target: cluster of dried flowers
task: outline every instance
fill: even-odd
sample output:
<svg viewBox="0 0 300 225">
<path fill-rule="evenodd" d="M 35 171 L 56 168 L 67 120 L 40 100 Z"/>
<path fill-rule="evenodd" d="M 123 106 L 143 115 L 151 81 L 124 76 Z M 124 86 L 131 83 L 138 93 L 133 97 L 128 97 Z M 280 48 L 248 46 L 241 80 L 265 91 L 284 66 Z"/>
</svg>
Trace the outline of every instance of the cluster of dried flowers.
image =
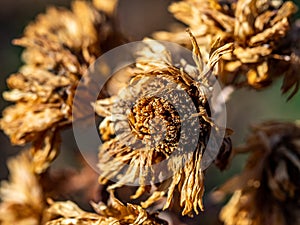
<svg viewBox="0 0 300 225">
<path fill-rule="evenodd" d="M 178 20 L 188 25 L 190 36 L 186 31 L 158 32 L 153 35 L 155 39 L 171 41 L 190 47 L 193 51 L 194 66 L 185 63 L 173 65 L 173 56 L 160 42 L 150 39 L 144 39 L 145 48 L 139 52 L 135 64 L 125 72 L 131 76 L 122 84 L 125 88 L 114 92 L 113 96 L 97 100 L 93 105 L 96 113 L 103 118 L 98 130 L 104 143 L 99 150 L 100 184 L 107 188 L 110 197 L 107 202 L 91 203 L 94 212 L 86 212 L 74 203 L 61 197 L 61 180 L 70 181 L 63 176 L 50 179 L 49 167 L 58 154 L 60 147 L 60 131 L 71 126 L 74 119 L 72 115 L 73 100 L 78 83 L 93 62 L 106 51 L 122 43 L 124 39 L 118 32 L 113 20 L 117 1 L 96 0 L 92 2 L 75 0 L 72 4 L 71 10 L 51 7 L 26 28 L 24 36 L 13 43 L 25 47 L 23 58 L 25 65 L 6 80 L 10 90 L 3 95 L 5 99 L 15 103 L 4 110 L 0 125 L 13 144 L 19 145 L 30 144 L 29 148 L 8 162 L 10 179 L 1 183 L 0 192 L 0 224 L 49 224 L 166 224 L 157 213 L 149 213 L 152 205 L 156 204 L 152 209 L 178 209 L 182 215 L 192 215 L 203 209 L 204 179 L 205 172 L 201 167 L 201 161 L 212 131 L 226 129 L 216 125 L 212 116 L 209 101 L 213 93 L 210 77 L 217 76 L 227 85 L 243 86 L 247 84 L 256 89 L 267 87 L 275 77 L 284 75 L 282 90 L 284 94 L 294 87 L 291 97 L 298 91 L 299 79 L 298 69 L 300 64 L 299 57 L 299 25 L 290 21 L 297 8 L 291 1 L 282 2 L 277 0 L 246 0 L 228 1 L 206 0 L 186 0 L 174 3 L 170 6 L 170 10 Z M 220 213 L 220 219 L 227 225 L 299 224 L 300 200 L 300 126 L 293 123 L 270 122 L 256 126 L 246 145 L 231 151 L 231 140 L 226 135 L 215 161 L 215 165 L 222 169 L 226 168 L 234 155 L 246 152 L 250 155 L 243 172 L 223 185 L 216 193 L 223 195 L 234 191 L 232 198 Z M 126 183 L 138 181 L 138 188 L 131 198 L 142 199 L 138 204 L 124 204 L 115 197 L 115 191 Z M 175 106 L 160 96 L 167 96 L 185 111 L 185 118 L 180 118 Z M 196 114 L 186 102 L 184 94 L 188 95 L 196 109 Z M 167 161 L 165 170 L 155 170 L 153 166 Z M 183 146 L 192 144 L 197 147 L 192 151 L 187 151 Z M 188 121 L 190 126 L 183 130 L 182 121 Z M 192 138 L 197 128 L 201 131 L 196 139 Z M 54 192 L 49 186 L 57 182 Z M 165 179 L 160 179 L 169 173 L 173 175 Z M 110 183 L 117 176 L 116 182 Z"/>
<path fill-rule="evenodd" d="M 26 29 L 23 37 L 14 41 L 15 44 L 22 46 L 26 48 L 23 54 L 23 58 L 25 65 L 17 73 L 10 76 L 7 81 L 10 91 L 4 93 L 4 98 L 9 101 L 15 102 L 15 104 L 5 109 L 0 124 L 1 127 L 10 138 L 13 144 L 22 145 L 26 143 L 32 143 L 32 152 L 34 156 L 34 161 L 41 165 L 35 169 L 37 173 L 43 172 L 58 153 L 59 137 L 59 130 L 72 124 L 72 101 L 76 87 L 81 77 L 86 71 L 90 64 L 94 62 L 97 57 L 111 45 L 117 43 L 108 43 L 117 35 L 110 23 L 109 18 L 104 14 L 94 8 L 90 3 L 82 1 L 75 1 L 72 5 L 72 11 L 65 9 L 54 8 L 49 8 L 45 14 L 39 15 L 35 22 L 31 23 Z"/>
<path fill-rule="evenodd" d="M 218 75 L 221 81 L 228 85 L 244 86 L 248 85 L 256 89 L 260 89 L 269 85 L 273 79 L 281 75 L 285 77 L 282 88 L 283 94 L 294 87 L 291 96 L 295 94 L 298 89 L 299 83 L 299 76 L 296 69 L 299 64 L 299 53 L 297 41 L 293 41 L 291 37 L 296 30 L 291 29 L 291 16 L 295 13 L 297 9 L 294 3 L 290 1 L 283 2 L 276 0 L 240 0 L 236 1 L 200 0 L 184 0 L 172 4 L 169 9 L 177 19 L 187 25 L 195 35 L 200 46 L 203 51 L 207 51 L 215 40 L 219 38 L 225 43 L 234 43 L 234 51 L 223 56 L 220 65 L 221 69 Z M 184 45 L 189 46 L 189 41 L 183 31 L 179 30 L 171 32 L 158 32 L 154 34 L 154 37 L 161 40 L 171 40 Z"/>
</svg>

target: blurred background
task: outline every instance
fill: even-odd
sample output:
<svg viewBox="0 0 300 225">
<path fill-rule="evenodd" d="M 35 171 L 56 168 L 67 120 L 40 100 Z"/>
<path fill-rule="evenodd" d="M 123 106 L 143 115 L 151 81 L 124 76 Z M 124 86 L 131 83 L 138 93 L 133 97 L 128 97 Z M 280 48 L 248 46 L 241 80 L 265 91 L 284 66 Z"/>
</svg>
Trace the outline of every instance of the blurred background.
<svg viewBox="0 0 300 225">
<path fill-rule="evenodd" d="M 249 125 L 268 120 L 272 120 L 291 121 L 300 119 L 300 92 L 291 100 L 287 102 L 287 96 L 282 96 L 280 91 L 281 79 L 278 79 L 271 87 L 266 90 L 257 92 L 252 90 L 245 89 L 237 91 L 233 94 L 227 105 L 228 125 L 234 132 L 232 139 L 235 146 L 243 142 L 248 132 Z M 13 39 L 21 36 L 23 30 L 27 24 L 35 18 L 37 14 L 44 12 L 47 6 L 52 5 L 69 7 L 70 0 L 20 0 L 16 1 L 6 0 L 0 0 L 0 92 L 7 90 L 5 79 L 12 73 L 16 72 L 22 63 L 21 58 L 22 49 L 11 44 Z M 121 30 L 133 40 L 140 40 L 144 37 L 150 35 L 153 31 L 167 29 L 168 25 L 172 23 L 173 19 L 166 9 L 171 0 L 122 0 L 119 5 L 118 14 L 118 18 Z M 245 156 L 236 157 L 233 164 L 229 170 L 221 173 L 217 172 L 215 168 L 211 168 L 206 176 L 206 189 L 208 193 L 227 179 L 227 178 L 241 169 L 244 161 Z M 11 146 L 8 139 L 1 130 L 0 135 L 0 180 L 7 178 L 7 174 L 6 159 L 19 151 L 20 147 Z M 73 141 L 72 133 L 65 132 L 66 139 L 63 144 L 65 149 L 69 147 Z M 10 103 L 5 102 L 1 95 L 0 100 L 0 112 Z M 66 154 L 62 154 L 58 160 L 62 163 Z"/>
<path fill-rule="evenodd" d="M 71 0 L 21 0 L 17 1 L 1 0 L 0 3 L 0 84 L 0 93 L 8 89 L 7 88 L 5 80 L 9 75 L 18 71 L 18 69 L 22 64 L 21 54 L 23 48 L 12 45 L 12 40 L 22 36 L 23 30 L 30 21 L 34 20 L 37 15 L 44 12 L 48 6 L 52 5 L 69 8 Z M 123 0 L 119 5 L 119 11 L 122 12 L 119 16 L 119 21 L 122 31 L 133 40 L 139 40 L 146 36 L 150 35 L 152 31 L 164 29 L 172 20 L 172 16 L 168 13 L 167 8 L 171 1 L 167 0 L 166 1 L 156 0 L 147 1 L 129 0 Z M 1 148 L 0 167 L 0 180 L 6 178 L 8 173 L 6 165 L 6 161 L 7 157 L 14 155 L 20 150 L 21 147 L 11 146 L 9 140 L 4 133 L 0 131 L 0 143 Z M 0 97 L 0 112 L 10 103 L 4 101 L 1 94 Z M 72 138 L 70 134 L 66 133 L 67 138 Z M 158 14 L 152 13 L 154 12 L 161 12 Z"/>
</svg>

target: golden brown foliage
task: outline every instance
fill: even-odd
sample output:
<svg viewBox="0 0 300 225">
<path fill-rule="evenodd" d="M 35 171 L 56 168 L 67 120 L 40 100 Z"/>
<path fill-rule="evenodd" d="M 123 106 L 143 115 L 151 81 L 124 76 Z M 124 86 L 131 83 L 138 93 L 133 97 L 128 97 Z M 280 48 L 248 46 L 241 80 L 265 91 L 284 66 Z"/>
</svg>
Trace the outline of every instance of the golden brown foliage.
<svg viewBox="0 0 300 225">
<path fill-rule="evenodd" d="M 98 213 L 92 213 L 86 212 L 82 210 L 74 203 L 70 201 L 64 202 L 51 202 L 49 207 L 45 213 L 49 219 L 49 222 L 45 223 L 48 225 L 61 225 L 65 224 L 80 225 L 84 224 L 95 225 L 117 225 L 121 224 L 125 225 L 129 224 L 142 225 L 153 225 L 166 224 L 166 222 L 158 218 L 156 214 L 150 215 L 140 206 L 129 204 L 125 205 L 117 199 L 111 194 L 110 201 L 108 206 L 101 202 L 97 204 L 92 202 L 93 209 Z"/>
<path fill-rule="evenodd" d="M 46 169 L 49 164 L 55 157 L 59 148 L 58 130 L 70 125 L 72 121 L 72 106 L 74 93 L 80 78 L 86 73 L 89 66 L 103 51 L 102 47 L 105 46 L 104 51 L 110 46 L 109 40 L 115 34 L 105 15 L 97 11 L 89 2 L 83 1 L 74 1 L 72 5 L 72 10 L 52 7 L 47 10 L 45 14 L 40 14 L 35 21 L 26 27 L 23 37 L 14 41 L 15 44 L 25 47 L 23 58 L 25 65 L 21 67 L 19 72 L 10 76 L 6 82 L 11 90 L 3 94 L 6 100 L 15 102 L 15 104 L 6 108 L 3 113 L 3 117 L 0 122 L 0 126 L 10 138 L 13 144 L 22 145 L 29 142 L 33 142 L 33 148 L 32 153 L 37 153 L 36 159 L 41 167 L 36 169 L 41 172 Z"/>
<path fill-rule="evenodd" d="M 295 67 L 299 68 L 299 56 L 298 52 L 295 48 L 296 42 L 291 43 L 289 48 L 285 44 L 292 41 L 288 36 L 291 27 L 290 18 L 296 11 L 296 7 L 294 3 L 290 1 L 283 2 L 275 0 L 248 0 L 228 1 L 206 0 L 182 0 L 171 5 L 169 9 L 178 20 L 186 24 L 194 33 L 201 48 L 208 50 L 212 44 L 218 37 L 224 43 L 234 43 L 234 51 L 223 56 L 220 64 L 221 68 L 218 75 L 225 84 L 234 84 L 238 86 L 242 86 L 247 84 L 254 88 L 259 89 L 268 86 L 273 79 L 281 75 L 285 76 L 286 81 L 289 80 L 289 85 L 285 81 L 282 88 L 284 93 L 293 88 L 290 98 L 297 91 L 299 84 L 299 76 L 295 70 Z M 183 31 L 175 31 L 173 32 L 159 32 L 154 34 L 154 37 L 161 40 L 171 40 L 184 45 L 190 46 L 189 41 L 185 36 Z M 299 36 L 299 32 L 295 34 Z"/>
<path fill-rule="evenodd" d="M 32 157 L 29 151 L 24 151 L 19 155 L 11 159 L 8 164 L 10 172 L 10 177 L 9 181 L 2 181 L 0 189 L 0 197 L 2 201 L 0 205 L 0 223 L 4 225 L 18 224 L 25 225 L 54 224 L 137 224 L 150 225 L 166 224 L 163 220 L 159 219 L 156 214 L 150 215 L 140 206 L 129 204 L 126 206 L 118 200 L 112 194 L 108 206 L 103 203 L 91 203 L 98 214 L 86 212 L 82 210 L 74 203 L 70 201 L 64 202 L 54 202 L 49 199 L 48 202 L 50 206 L 46 203 L 45 198 L 51 193 L 45 193 L 41 184 L 45 185 L 45 180 L 41 181 L 42 177 L 36 174 Z M 54 192 L 60 190 L 62 183 L 58 180 Z M 65 177 L 69 182 L 72 178 Z M 49 186 L 45 188 L 49 190 Z M 78 180 L 76 177 L 72 177 Z"/>
<path fill-rule="evenodd" d="M 9 181 L 2 181 L 0 189 L 0 197 L 2 201 L 0 205 L 0 224 L 3 225 L 19 224 L 24 225 L 39 225 L 41 220 L 42 215 L 45 205 L 43 193 L 42 188 L 39 182 L 39 177 L 34 173 L 35 169 L 32 160 L 31 156 L 27 150 L 16 157 L 9 160 L 8 165 L 10 173 Z"/>
<path fill-rule="evenodd" d="M 300 208 L 299 201 L 300 203 L 300 129 L 299 125 L 291 123 L 267 122 L 253 127 L 253 132 L 248 139 L 246 145 L 240 148 L 236 149 L 236 153 L 250 153 L 250 155 L 243 172 L 239 175 L 231 179 L 220 188 L 219 193 L 230 192 L 235 191 L 231 199 L 228 203 L 222 210 L 220 216 L 221 220 L 227 225 L 240 225 L 244 224 L 255 225 L 273 224 L 276 225 L 300 224 L 299 216 Z"/>
<path fill-rule="evenodd" d="M 245 146 L 236 149 L 232 155 L 230 138 L 217 135 L 224 129 L 215 124 L 209 104 L 213 93 L 212 77 L 217 76 L 227 85 L 248 86 L 258 89 L 267 87 L 275 77 L 284 75 L 282 93 L 292 90 L 290 98 L 296 93 L 299 87 L 300 44 L 300 22 L 291 23 L 291 17 L 296 11 L 296 5 L 290 1 L 270 0 L 239 0 L 235 1 L 201 0 L 184 0 L 171 4 L 170 10 L 176 18 L 188 26 L 189 38 L 185 31 L 161 32 L 154 34 L 155 38 L 179 43 L 193 49 L 194 66 L 182 59 L 174 65 L 173 59 L 179 55 L 171 54 L 161 42 L 144 38 L 145 48 L 137 53 L 139 55 L 133 67 L 119 71 L 119 77 L 113 77 L 105 87 L 110 87 L 106 94 L 111 96 L 97 101 L 93 104 L 95 112 L 103 118 L 99 128 L 103 144 L 99 150 L 100 183 L 106 185 L 110 195 L 108 203 L 91 203 L 95 212 L 85 212 L 71 201 L 59 202 L 51 199 L 58 199 L 65 194 L 85 190 L 85 198 L 91 199 L 95 191 L 99 195 L 99 184 L 95 182 L 96 173 L 89 168 L 82 169 L 80 173 L 60 171 L 54 175 L 47 169 L 58 154 L 60 146 L 60 130 L 70 126 L 77 119 L 72 116 L 74 95 L 80 79 L 85 76 L 90 65 L 104 52 L 121 43 L 121 38 L 117 32 L 113 19 L 118 0 L 105 0 L 81 1 L 77 0 L 72 3 L 71 10 L 51 7 L 27 27 L 22 38 L 14 40 L 14 44 L 24 47 L 23 58 L 25 65 L 7 79 L 9 90 L 3 94 L 5 99 L 15 103 L 4 110 L 0 125 L 13 144 L 20 145 L 31 144 L 28 150 L 9 160 L 10 180 L 0 182 L 0 225 L 19 224 L 23 225 L 104 224 L 167 224 L 156 215 L 144 210 L 155 204 L 163 203 L 152 208 L 180 209 L 182 215 L 192 215 L 203 209 L 204 179 L 205 170 L 202 166 L 204 151 L 219 151 L 213 160 L 219 169 L 225 169 L 234 155 L 248 152 L 250 156 L 242 173 L 225 183 L 216 193 L 222 195 L 233 192 L 232 198 L 221 211 L 220 218 L 225 225 L 257 225 L 272 224 L 277 225 L 300 224 L 300 128 L 298 124 L 273 122 L 264 123 L 255 127 Z M 136 199 L 144 196 L 139 205 L 125 204 L 114 197 L 114 190 L 128 183 L 134 183 L 139 187 L 131 198 Z M 206 149 L 210 138 L 222 139 L 221 149 Z M 81 90 L 85 101 L 94 90 Z M 179 106 L 186 114 L 180 115 L 174 105 Z M 187 103 L 185 93 L 192 102 Z M 187 127 L 183 127 L 183 122 L 189 123 Z M 94 82 L 88 78 L 84 82 Z M 185 146 L 194 147 L 186 150 Z M 191 109 L 195 104 L 196 110 Z"/>
</svg>

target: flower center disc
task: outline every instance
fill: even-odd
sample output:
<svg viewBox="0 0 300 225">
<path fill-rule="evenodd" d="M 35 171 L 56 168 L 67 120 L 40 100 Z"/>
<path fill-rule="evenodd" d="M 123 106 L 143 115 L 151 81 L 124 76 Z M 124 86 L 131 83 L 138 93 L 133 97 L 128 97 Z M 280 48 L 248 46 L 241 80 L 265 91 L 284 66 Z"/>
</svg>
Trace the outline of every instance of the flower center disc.
<svg viewBox="0 0 300 225">
<path fill-rule="evenodd" d="M 143 97 L 137 101 L 137 102 L 132 108 L 128 115 L 128 120 L 131 130 L 132 134 L 138 139 L 142 141 L 146 148 L 151 149 L 157 152 L 161 152 L 167 156 L 171 154 L 177 148 L 180 135 L 180 117 L 177 112 L 174 106 L 166 100 L 162 98 L 156 97 Z"/>
</svg>

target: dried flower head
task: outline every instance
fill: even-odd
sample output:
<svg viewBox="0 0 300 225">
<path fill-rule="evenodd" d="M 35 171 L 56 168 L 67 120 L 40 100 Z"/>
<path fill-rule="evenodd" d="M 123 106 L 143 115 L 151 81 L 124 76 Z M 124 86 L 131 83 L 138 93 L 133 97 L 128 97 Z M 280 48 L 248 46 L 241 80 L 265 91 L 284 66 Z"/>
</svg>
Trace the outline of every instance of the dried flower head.
<svg viewBox="0 0 300 225">
<path fill-rule="evenodd" d="M 41 185 L 40 185 L 38 176 L 35 174 L 34 170 L 31 156 L 28 151 L 24 151 L 18 156 L 9 160 L 8 165 L 10 173 L 9 181 L 2 181 L 0 189 L 0 197 L 2 201 L 0 204 L 0 224 L 3 225 L 19 224 L 26 225 L 39 225 L 41 220 L 42 215 L 45 205 L 43 193 Z"/>
<path fill-rule="evenodd" d="M 15 104 L 6 108 L 3 113 L 3 117 L 0 122 L 0 126 L 10 138 L 13 144 L 22 145 L 31 141 L 36 148 L 33 152 L 35 153 L 46 148 L 45 152 L 40 154 L 36 160 L 40 162 L 41 166 L 39 170 L 42 171 L 48 166 L 43 164 L 41 157 L 42 154 L 46 164 L 53 160 L 57 152 L 53 144 L 57 145 L 58 130 L 71 124 L 72 120 L 72 102 L 74 93 L 79 80 L 85 73 L 90 64 L 94 62 L 97 57 L 110 46 L 109 40 L 114 34 L 109 22 L 104 14 L 97 11 L 89 2 L 83 1 L 75 1 L 72 5 L 72 11 L 66 9 L 50 7 L 46 13 L 38 16 L 35 22 L 31 23 L 25 30 L 24 37 L 14 40 L 14 44 L 25 47 L 23 58 L 25 64 L 18 73 L 11 75 L 6 82 L 11 90 L 3 94 L 4 98 L 9 101 L 15 102 Z"/>
<path fill-rule="evenodd" d="M 194 33 L 200 46 L 208 50 L 213 42 L 219 37 L 223 43 L 234 43 L 234 51 L 223 56 L 221 61 L 222 63 L 220 71 L 218 75 L 225 84 L 234 84 L 239 86 L 247 84 L 254 88 L 259 89 L 268 86 L 272 80 L 282 74 L 290 78 L 292 82 L 283 86 L 283 93 L 295 86 L 291 96 L 298 90 L 299 77 L 295 71 L 291 71 L 296 65 L 299 69 L 299 60 L 293 59 L 294 52 L 293 48 L 289 49 L 284 48 L 283 43 L 287 42 L 287 35 L 290 29 L 290 18 L 296 11 L 296 5 L 290 1 L 283 2 L 275 0 L 248 0 L 228 1 L 206 0 L 182 0 L 171 5 L 170 10 L 177 19 L 187 25 Z M 163 32 L 159 32 L 153 35 L 156 39 L 165 40 L 171 40 L 189 46 L 189 41 L 185 36 L 183 31 L 174 31 L 173 33 Z"/>
<path fill-rule="evenodd" d="M 300 224 L 299 216 L 300 208 L 300 129 L 299 125 L 291 123 L 267 122 L 253 128 L 253 132 L 248 139 L 247 144 L 240 148 L 236 149 L 236 153 L 250 153 L 250 155 L 243 172 L 226 183 L 219 191 L 219 193 L 225 192 L 235 191 L 231 199 L 223 209 L 220 214 L 220 219 L 227 225 L 240 225 L 244 224 L 255 225 L 273 224 L 275 225 Z"/>
<path fill-rule="evenodd" d="M 101 202 L 97 204 L 92 202 L 93 209 L 98 213 L 92 213 L 86 212 L 82 210 L 74 203 L 70 201 L 64 202 L 52 202 L 49 208 L 45 212 L 47 219 L 47 225 L 61 225 L 65 224 L 82 225 L 80 224 L 95 225 L 101 224 L 106 225 L 114 224 L 118 225 L 120 224 L 127 225 L 125 224 L 148 225 L 163 225 L 168 223 L 158 218 L 156 214 L 151 215 L 140 206 L 136 205 L 129 204 L 125 205 L 117 199 L 111 194 L 109 205 L 108 206 Z"/>
<path fill-rule="evenodd" d="M 135 195 L 131 198 L 138 198 L 145 192 L 151 189 L 149 183 L 157 183 L 157 188 L 147 200 L 141 203 L 144 208 L 146 208 L 167 194 L 167 198 L 164 209 L 168 208 L 171 204 L 173 195 L 178 190 L 180 194 L 180 203 L 183 215 L 192 215 L 192 211 L 198 212 L 198 208 L 203 209 L 202 196 L 204 191 L 203 178 L 203 170 L 201 166 L 202 155 L 206 148 L 210 133 L 212 129 L 217 129 L 213 121 L 208 103 L 212 93 L 211 84 L 208 77 L 212 76 L 212 69 L 222 55 L 231 51 L 231 44 L 218 48 L 217 43 L 212 49 L 209 60 L 208 69 L 203 65 L 203 59 L 195 39 L 191 34 L 194 51 L 194 58 L 197 68 L 191 65 L 181 66 L 173 66 L 172 57 L 163 44 L 153 40 L 145 39 L 146 47 L 139 53 L 131 79 L 127 87 L 123 89 L 116 95 L 109 98 L 99 100 L 95 104 L 95 111 L 105 118 L 100 125 L 100 132 L 105 143 L 100 147 L 99 158 L 99 165 L 101 172 L 100 182 L 104 183 L 117 176 L 119 180 L 107 189 L 114 189 L 139 178 L 139 187 Z M 167 166 L 156 170 L 154 166 L 167 161 Z M 193 101 L 188 104 L 185 94 Z M 173 176 L 164 179 L 169 171 Z M 184 111 L 184 115 L 179 115 L 179 108 Z M 188 123 L 187 127 L 183 127 L 183 120 Z M 192 104 L 196 108 L 193 113 Z M 184 149 L 189 147 L 194 149 Z M 190 66 L 190 70 L 186 69 Z"/>
</svg>

